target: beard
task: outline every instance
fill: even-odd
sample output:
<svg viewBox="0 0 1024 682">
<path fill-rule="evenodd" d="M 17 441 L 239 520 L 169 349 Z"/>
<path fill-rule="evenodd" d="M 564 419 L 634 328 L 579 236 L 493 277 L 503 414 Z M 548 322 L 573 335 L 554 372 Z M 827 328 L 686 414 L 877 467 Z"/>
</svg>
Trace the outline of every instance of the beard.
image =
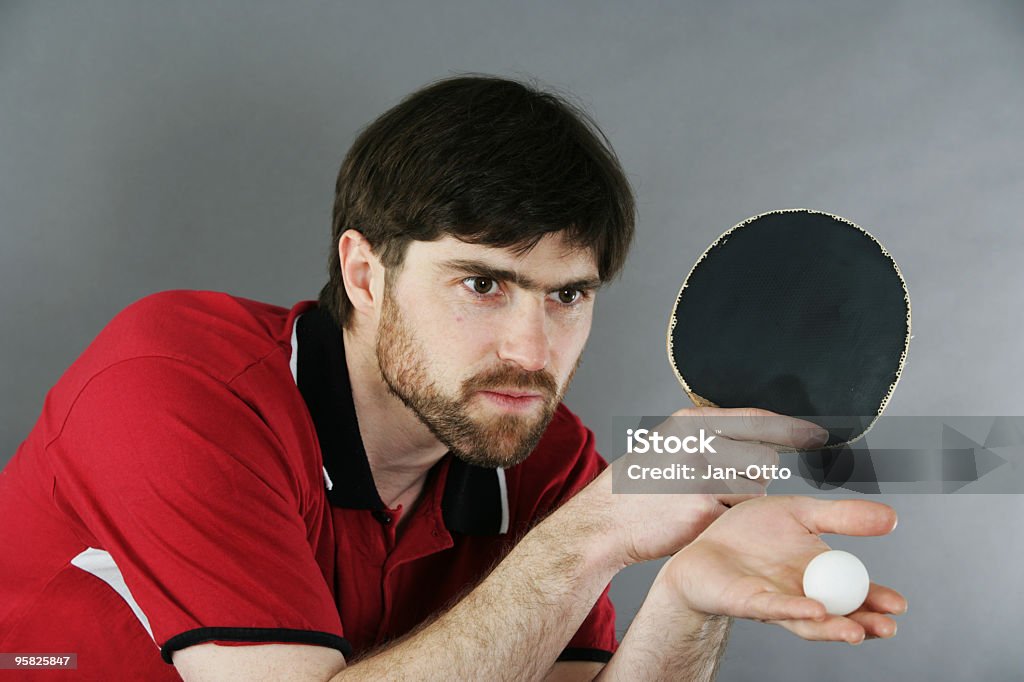
<svg viewBox="0 0 1024 682">
<path fill-rule="evenodd" d="M 423 356 L 412 332 L 386 285 L 383 297 L 381 316 L 375 343 L 377 358 L 382 377 L 392 394 L 401 400 L 452 454 L 470 464 L 491 468 L 513 466 L 525 460 L 539 442 L 580 363 L 581 355 L 560 390 L 554 377 L 545 370 L 525 371 L 511 364 L 502 364 L 464 380 L 455 396 L 447 395 L 430 376 L 428 359 Z M 496 388 L 513 389 L 535 392 L 541 394 L 542 406 L 537 414 L 505 414 L 477 420 L 470 416 L 468 407 L 477 392 Z"/>
</svg>

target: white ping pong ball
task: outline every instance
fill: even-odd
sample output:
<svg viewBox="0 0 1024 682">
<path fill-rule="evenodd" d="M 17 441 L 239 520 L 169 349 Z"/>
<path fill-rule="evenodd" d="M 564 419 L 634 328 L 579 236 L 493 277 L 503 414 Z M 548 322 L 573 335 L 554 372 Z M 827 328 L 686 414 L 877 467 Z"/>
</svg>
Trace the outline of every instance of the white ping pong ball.
<svg viewBox="0 0 1024 682">
<path fill-rule="evenodd" d="M 806 567 L 803 577 L 803 589 L 806 596 L 822 603 L 830 615 L 846 615 L 858 609 L 864 602 L 868 593 L 870 583 L 868 573 L 863 563 L 855 555 L 839 550 L 829 550 L 818 555 Z"/>
</svg>

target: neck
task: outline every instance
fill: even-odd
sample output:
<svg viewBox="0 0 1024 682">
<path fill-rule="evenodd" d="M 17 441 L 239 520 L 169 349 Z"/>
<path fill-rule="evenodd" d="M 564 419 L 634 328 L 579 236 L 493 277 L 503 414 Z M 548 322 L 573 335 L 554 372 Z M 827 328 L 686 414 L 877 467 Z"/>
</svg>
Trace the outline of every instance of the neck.
<svg viewBox="0 0 1024 682">
<path fill-rule="evenodd" d="M 380 372 L 372 336 L 355 330 L 343 329 L 343 336 L 346 361 L 360 433 L 377 490 L 382 500 L 388 507 L 393 508 L 401 503 L 407 512 L 418 498 L 429 469 L 443 457 L 447 449 L 403 402 L 391 393 Z"/>
</svg>

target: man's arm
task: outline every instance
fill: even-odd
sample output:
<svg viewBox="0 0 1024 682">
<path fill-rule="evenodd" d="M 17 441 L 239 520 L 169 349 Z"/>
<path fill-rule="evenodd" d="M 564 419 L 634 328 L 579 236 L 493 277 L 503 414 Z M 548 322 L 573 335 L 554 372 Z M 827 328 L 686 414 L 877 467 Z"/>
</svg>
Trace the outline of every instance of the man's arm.
<svg viewBox="0 0 1024 682">
<path fill-rule="evenodd" d="M 612 577 L 635 558 L 623 527 L 622 510 L 612 504 L 610 470 L 531 530 L 479 585 L 453 607 L 394 643 L 356 660 L 329 679 L 333 682 L 369 679 L 444 679 L 539 680 L 550 674 L 556 679 L 581 672 L 580 667 L 555 666 L 556 658 L 579 627 Z M 227 647 L 203 643 L 175 653 L 173 661 L 185 681 L 235 679 L 240 670 L 263 670 L 264 675 L 252 674 L 246 679 L 322 680 L 344 662 L 336 651 L 295 645 Z M 647 656 L 644 648 L 631 642 L 643 642 L 646 631 L 657 632 L 662 641 L 668 631 L 680 643 L 679 652 L 692 652 L 692 662 L 658 653 L 655 664 L 680 676 L 693 664 L 703 670 L 706 646 L 719 640 L 703 618 L 686 617 L 687 612 L 672 608 L 666 597 L 651 594 L 623 642 L 631 652 L 613 657 L 614 670 L 631 670 Z M 667 503 L 672 502 L 679 517 L 679 526 L 701 528 L 710 522 L 708 503 L 694 498 L 689 509 L 671 496 L 656 496 Z"/>
<path fill-rule="evenodd" d="M 342 670 L 330 680 L 365 679 L 543 679 L 613 576 L 626 565 L 674 554 L 734 504 L 764 495 L 763 483 L 743 479 L 734 482 L 732 494 L 644 495 L 612 495 L 612 467 L 530 531 L 475 589 L 445 613 L 408 635 Z M 719 621 L 696 615 L 665 595 L 654 589 L 607 671 L 630 677 L 634 666 L 654 666 L 671 672 L 675 679 L 696 679 L 714 664 L 726 636 L 710 625 Z M 246 652 L 258 647 L 222 647 L 199 645 L 176 653 L 173 661 L 186 681 L 232 679 L 237 670 L 225 661 L 244 661 L 246 656 L 261 656 L 268 670 L 290 670 L 296 679 L 323 680 L 322 668 L 309 667 L 307 677 L 299 677 L 306 664 L 302 646 L 281 647 L 290 658 L 286 664 L 264 658 L 265 653 Z M 670 633 L 679 651 L 660 652 L 656 662 L 646 661 L 643 648 L 644 632 Z M 749 440 L 787 444 L 791 429 L 774 437 L 767 428 L 750 429 Z M 761 455 L 757 447 L 749 451 L 753 462 Z M 778 422 L 766 422 L 765 427 L 777 427 Z M 210 648 L 233 651 L 211 653 Z"/>
<path fill-rule="evenodd" d="M 612 577 L 624 566 L 624 558 L 613 542 L 608 542 L 611 528 L 603 517 L 586 512 L 582 500 L 573 499 L 529 532 L 478 586 L 452 608 L 421 629 L 344 670 L 333 680 L 389 678 L 398 674 L 413 679 L 541 679 L 578 628 Z"/>
<path fill-rule="evenodd" d="M 530 531 L 476 588 L 446 612 L 401 639 L 348 665 L 330 680 L 335 681 L 373 679 L 477 679 L 500 680 L 542 679 L 592 608 L 611 578 L 625 565 L 625 556 L 614 541 L 609 516 L 594 512 L 581 493 Z M 185 681 L 233 679 L 247 659 L 258 655 L 268 671 L 290 670 L 295 679 L 323 680 L 324 660 L 307 647 L 293 645 L 276 647 L 220 647 L 210 644 L 193 646 L 174 654 L 174 663 Z"/>
<path fill-rule="evenodd" d="M 701 614 L 682 606 L 665 588 L 661 581 L 655 581 L 642 606 L 633 621 L 618 651 L 595 680 L 685 680 L 689 682 L 710 682 L 716 678 L 720 662 L 725 650 L 732 620 L 724 616 Z"/>
<path fill-rule="evenodd" d="M 628 564 L 668 554 L 686 543 L 726 510 L 714 495 L 611 495 L 611 467 L 586 488 L 532 529 L 479 585 L 453 607 L 401 639 L 352 663 L 329 679 L 333 682 L 368 679 L 440 679 L 539 680 L 552 673 L 556 658 L 579 627 L 612 577 Z M 267 673 L 263 676 L 250 675 L 247 679 L 324 680 L 325 662 L 318 651 L 300 645 L 224 647 L 205 643 L 176 652 L 173 660 L 184 681 L 235 679 L 239 669 L 254 670 L 254 657 Z M 681 650 L 701 653 L 708 641 L 717 641 L 702 618 L 689 617 L 660 594 L 650 594 L 624 645 L 637 650 L 626 654 L 619 650 L 615 671 L 641 663 L 646 652 L 630 642 L 641 641 L 645 627 L 664 637 L 666 626 L 684 646 Z M 680 679 L 688 679 L 690 662 L 671 659 L 657 663 Z M 748 482 L 752 492 L 726 496 L 734 502 L 764 495 L 762 486 Z M 706 666 L 699 657 L 693 659 L 696 671 Z M 337 652 L 330 652 L 337 665 L 344 665 Z M 559 676 L 580 669 L 559 668 Z"/>
<path fill-rule="evenodd" d="M 631 625 L 619 650 L 608 664 L 578 661 L 556 663 L 544 682 L 585 682 L 593 680 L 686 680 L 694 682 L 709 682 L 715 679 L 726 648 L 732 620 L 723 616 L 699 614 L 687 609 L 673 609 L 666 598 L 649 595 Z M 660 588 L 656 584 L 652 592 Z"/>
</svg>

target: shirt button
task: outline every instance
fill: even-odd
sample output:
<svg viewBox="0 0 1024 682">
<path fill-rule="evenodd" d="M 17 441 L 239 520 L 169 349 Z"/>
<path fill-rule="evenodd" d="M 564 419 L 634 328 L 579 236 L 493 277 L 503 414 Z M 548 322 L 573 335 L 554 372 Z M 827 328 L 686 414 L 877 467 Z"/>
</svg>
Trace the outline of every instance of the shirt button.
<svg viewBox="0 0 1024 682">
<path fill-rule="evenodd" d="M 374 517 L 383 525 L 389 525 L 392 521 L 392 517 L 388 514 L 382 511 L 376 510 L 373 513 Z"/>
</svg>

